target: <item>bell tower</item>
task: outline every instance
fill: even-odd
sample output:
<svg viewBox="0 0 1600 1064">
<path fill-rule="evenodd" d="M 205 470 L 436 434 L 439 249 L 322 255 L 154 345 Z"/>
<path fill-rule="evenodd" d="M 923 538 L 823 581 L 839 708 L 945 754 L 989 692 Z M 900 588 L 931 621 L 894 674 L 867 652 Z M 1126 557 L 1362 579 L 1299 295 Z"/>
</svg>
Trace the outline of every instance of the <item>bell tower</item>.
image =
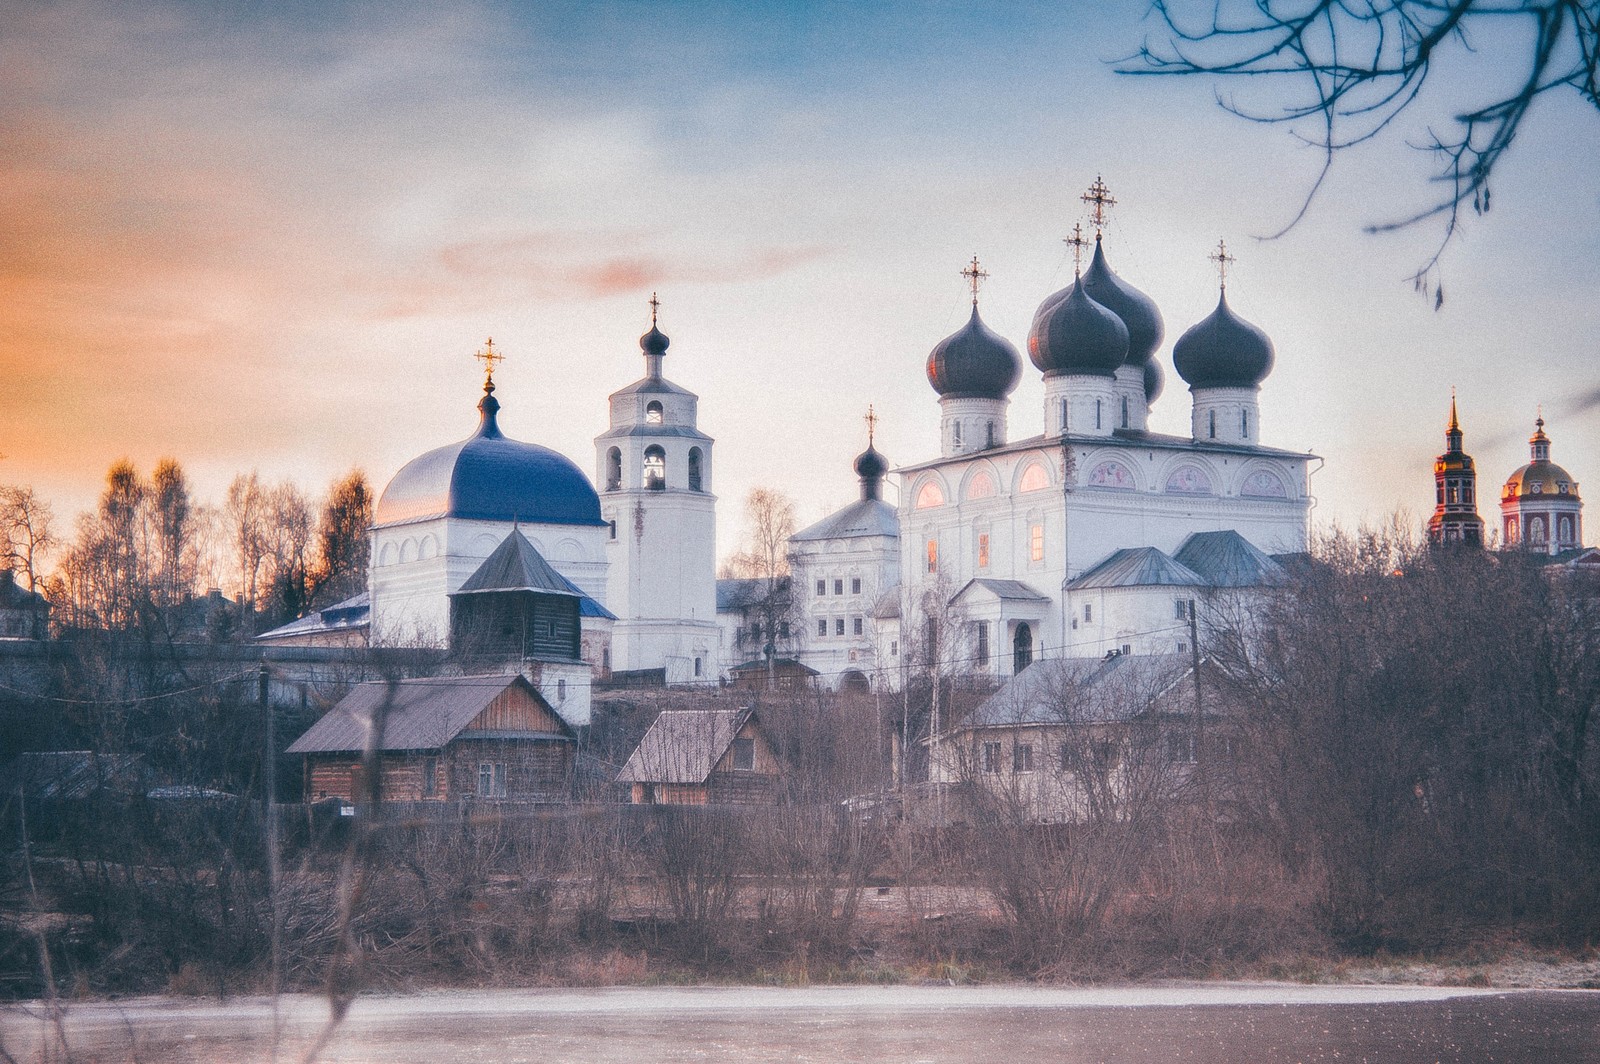
<svg viewBox="0 0 1600 1064">
<path fill-rule="evenodd" d="M 609 396 L 609 429 L 595 439 L 602 520 L 607 521 L 607 606 L 617 618 L 613 631 L 611 670 L 620 671 L 664 669 L 667 683 L 716 682 L 719 635 L 715 612 L 715 497 L 713 492 L 712 438 L 697 430 L 697 396 L 663 377 L 662 364 L 671 340 L 658 328 L 659 301 L 651 295 L 651 327 L 638 341 L 645 360 L 645 377 Z"/>
<path fill-rule="evenodd" d="M 1475 466 L 1473 458 L 1463 451 L 1463 433 L 1459 425 L 1455 397 L 1452 393 L 1450 417 L 1446 433 L 1446 451 L 1436 459 L 1434 469 L 1436 485 L 1436 508 L 1427 525 L 1430 543 L 1437 545 L 1464 544 L 1481 547 L 1483 541 L 1484 523 L 1477 511 Z"/>
</svg>

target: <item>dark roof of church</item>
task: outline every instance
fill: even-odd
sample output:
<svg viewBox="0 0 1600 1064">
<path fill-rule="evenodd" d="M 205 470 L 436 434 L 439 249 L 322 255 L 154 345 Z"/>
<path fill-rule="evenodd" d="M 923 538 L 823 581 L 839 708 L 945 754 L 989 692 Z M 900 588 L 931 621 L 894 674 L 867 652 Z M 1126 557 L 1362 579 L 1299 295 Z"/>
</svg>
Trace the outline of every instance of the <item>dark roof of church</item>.
<svg viewBox="0 0 1600 1064">
<path fill-rule="evenodd" d="M 1065 585 L 1068 590 L 1149 586 L 1207 586 L 1206 580 L 1188 567 L 1174 560 L 1154 547 L 1121 548 Z"/>
<path fill-rule="evenodd" d="M 980 588 L 989 591 L 1001 600 L 1014 601 L 1049 601 L 1047 597 L 1022 581 L 1012 579 L 976 578 L 971 580 L 949 599 L 952 603 L 967 593 L 969 589 Z"/>
<path fill-rule="evenodd" d="M 374 526 L 441 517 L 448 517 L 538 524 L 601 525 L 598 496 L 583 472 L 566 457 L 539 445 L 512 440 L 502 434 L 497 423 L 498 402 L 487 393 L 479 405 L 481 419 L 478 431 L 468 439 L 431 450 L 406 464 L 386 486 L 374 513 Z"/>
<path fill-rule="evenodd" d="M 453 740 L 469 723 L 512 686 L 522 685 L 562 728 L 559 733 L 528 733 L 528 738 L 574 738 L 571 728 L 526 679 L 519 675 L 420 678 L 359 684 L 287 749 L 287 753 L 363 752 L 381 709 L 383 729 L 380 748 L 385 751 L 439 749 Z"/>
<path fill-rule="evenodd" d="M 790 540 L 802 542 L 820 540 L 854 538 L 878 536 L 897 537 L 900 531 L 898 513 L 895 507 L 880 499 L 860 499 L 793 535 Z"/>
<path fill-rule="evenodd" d="M 1273 584 L 1281 581 L 1286 575 L 1284 567 L 1250 543 L 1234 530 L 1192 533 L 1175 554 L 1174 560 L 1198 574 L 1212 587 L 1240 587 Z"/>
<path fill-rule="evenodd" d="M 501 543 L 453 595 L 498 592 L 524 591 L 579 598 L 579 616 L 616 619 L 614 615 L 550 565 L 520 530 L 514 528 Z"/>
</svg>

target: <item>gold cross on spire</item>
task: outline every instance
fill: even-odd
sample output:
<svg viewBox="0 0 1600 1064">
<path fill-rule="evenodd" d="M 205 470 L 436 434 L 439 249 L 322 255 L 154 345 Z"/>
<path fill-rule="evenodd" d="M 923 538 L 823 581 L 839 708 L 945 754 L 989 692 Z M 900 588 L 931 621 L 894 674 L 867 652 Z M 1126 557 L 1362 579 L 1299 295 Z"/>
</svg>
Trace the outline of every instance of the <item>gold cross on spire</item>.
<svg viewBox="0 0 1600 1064">
<path fill-rule="evenodd" d="M 504 361 L 504 356 L 494 349 L 494 343 L 491 336 L 486 341 L 483 349 L 477 352 L 474 357 L 482 361 L 485 367 L 485 391 L 491 392 L 495 389 L 492 376 L 495 365 L 500 362 Z"/>
<path fill-rule="evenodd" d="M 1087 192 L 1081 197 L 1082 201 L 1089 205 L 1090 217 L 1096 231 L 1096 239 L 1098 240 L 1105 225 L 1108 208 L 1116 205 L 1117 200 L 1111 196 L 1109 188 L 1105 185 L 1101 176 L 1097 175 L 1096 179 Z"/>
<path fill-rule="evenodd" d="M 968 279 L 974 307 L 978 305 L 978 295 L 982 282 L 987 279 L 990 275 L 980 267 L 976 253 L 968 266 L 961 271 L 961 275 Z"/>
<path fill-rule="evenodd" d="M 1083 236 L 1081 224 L 1075 223 L 1071 236 L 1064 238 L 1064 242 L 1071 246 L 1075 264 L 1075 277 L 1081 270 L 1081 259 L 1083 254 L 1088 246 L 1089 241 Z"/>
<path fill-rule="evenodd" d="M 875 412 L 873 405 L 869 404 L 868 412 L 864 418 L 867 424 L 869 432 L 869 448 L 873 445 L 875 430 L 875 426 L 879 419 Z"/>
<path fill-rule="evenodd" d="M 651 299 L 648 301 L 652 311 L 652 327 L 654 328 L 657 324 L 657 314 L 660 304 L 656 293 L 652 292 Z"/>
<path fill-rule="evenodd" d="M 1237 260 L 1227 252 L 1225 241 L 1220 239 L 1216 250 L 1208 256 L 1209 260 L 1216 263 L 1219 275 L 1219 288 L 1225 292 L 1227 268 Z"/>
</svg>

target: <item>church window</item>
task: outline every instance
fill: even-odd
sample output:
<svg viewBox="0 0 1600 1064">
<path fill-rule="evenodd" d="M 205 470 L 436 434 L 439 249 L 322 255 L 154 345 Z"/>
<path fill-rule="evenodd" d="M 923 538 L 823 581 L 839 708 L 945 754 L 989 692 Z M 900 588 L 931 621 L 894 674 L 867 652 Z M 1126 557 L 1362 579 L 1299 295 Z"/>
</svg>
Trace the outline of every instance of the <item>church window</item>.
<svg viewBox="0 0 1600 1064">
<path fill-rule="evenodd" d="M 1033 662 L 1033 645 L 1031 629 L 1027 623 L 1019 623 L 1016 629 L 1013 644 L 1013 673 L 1021 673 Z"/>
<path fill-rule="evenodd" d="M 661 424 L 663 421 L 663 406 L 661 402 L 657 400 L 651 400 L 646 407 L 646 422 L 650 424 Z"/>
<path fill-rule="evenodd" d="M 1061 398 L 1059 406 L 1059 424 L 1061 433 L 1065 433 L 1068 428 L 1068 402 L 1066 398 Z"/>
<path fill-rule="evenodd" d="M 1083 619 L 1085 623 L 1090 623 L 1093 619 L 1092 604 L 1088 603 L 1085 603 L 1083 609 Z"/>
<path fill-rule="evenodd" d="M 1465 504 L 1472 505 L 1474 502 L 1474 489 L 1471 482 L 1467 482 L 1462 489 L 1462 500 Z"/>
<path fill-rule="evenodd" d="M 558 701 L 562 701 L 566 698 L 567 682 L 564 678 L 557 680 L 557 697 Z"/>
<path fill-rule="evenodd" d="M 1177 598 L 1174 602 L 1174 617 L 1178 620 L 1189 620 L 1189 615 L 1188 604 L 1187 600 Z"/>
<path fill-rule="evenodd" d="M 993 479 L 988 473 L 980 470 L 972 476 L 967 486 L 967 499 L 972 500 L 991 497 L 995 494 L 995 487 Z"/>
<path fill-rule="evenodd" d="M 893 658 L 898 656 L 898 640 L 892 640 L 890 644 L 890 654 Z"/>
<path fill-rule="evenodd" d="M 1097 430 L 1102 428 L 1102 400 L 1096 398 L 1095 403 L 1095 427 Z"/>
<path fill-rule="evenodd" d="M 945 499 L 942 491 L 936 482 L 930 481 L 920 487 L 916 495 L 915 508 L 920 509 L 944 505 Z"/>
<path fill-rule="evenodd" d="M 703 457 L 700 448 L 696 447 L 690 449 L 688 457 L 688 490 L 696 492 L 703 491 Z"/>
<path fill-rule="evenodd" d="M 620 448 L 613 447 L 608 451 L 607 460 L 606 491 L 615 491 L 620 490 L 622 477 L 622 458 Z"/>
<path fill-rule="evenodd" d="M 1443 483 L 1441 482 L 1436 485 L 1436 498 L 1437 504 L 1442 505 L 1445 503 L 1445 489 Z"/>
<path fill-rule="evenodd" d="M 693 675 L 698 678 L 702 676 L 703 666 L 701 657 L 695 657 L 694 662 Z"/>
<path fill-rule="evenodd" d="M 984 621 L 978 621 L 973 623 L 975 651 L 975 665 L 980 668 L 986 668 L 988 663 L 990 650 L 989 645 L 989 624 Z"/>
<path fill-rule="evenodd" d="M 845 620 L 843 617 L 835 618 L 835 636 L 843 636 L 845 633 Z"/>
<path fill-rule="evenodd" d="M 1036 523 L 1030 526 L 1030 560 L 1034 562 L 1044 562 L 1044 540 L 1043 527 L 1041 523 Z"/>
<path fill-rule="evenodd" d="M 990 564 L 990 538 L 988 533 L 980 533 L 977 538 L 977 566 L 981 569 L 987 569 Z"/>
<path fill-rule="evenodd" d="M 861 579 L 858 577 L 853 577 L 851 580 L 851 595 L 860 595 L 862 588 Z"/>
<path fill-rule="evenodd" d="M 842 578 L 836 578 L 834 581 L 834 594 L 841 597 L 844 593 L 844 582 Z"/>
<path fill-rule="evenodd" d="M 819 578 L 816 582 L 816 593 L 818 597 L 826 596 L 827 582 L 825 578 Z"/>
<path fill-rule="evenodd" d="M 1241 410 L 1240 414 L 1241 422 L 1241 436 L 1244 440 L 1249 438 L 1249 414 L 1247 410 Z"/>
<path fill-rule="evenodd" d="M 927 572 L 935 574 L 938 570 L 938 545 L 936 540 L 929 539 L 926 544 L 926 556 Z"/>
<path fill-rule="evenodd" d="M 996 443 L 995 430 L 995 424 L 992 420 L 987 423 L 986 440 L 986 447 L 994 447 Z"/>
<path fill-rule="evenodd" d="M 617 540 L 617 523 L 615 519 L 608 520 L 608 529 L 609 539 L 613 540 Z"/>
<path fill-rule="evenodd" d="M 1563 516 L 1560 520 L 1558 541 L 1563 544 L 1571 542 L 1573 539 L 1571 519 Z"/>
<path fill-rule="evenodd" d="M 611 656 L 610 647 L 602 648 L 602 670 L 609 671 L 611 667 Z"/>
<path fill-rule="evenodd" d="M 961 445 L 961 426 L 959 421 L 952 422 L 952 442 L 953 446 L 959 448 Z"/>
<path fill-rule="evenodd" d="M 1546 540 L 1545 525 L 1543 517 L 1535 516 L 1528 523 L 1529 541 L 1536 544 L 1543 544 Z"/>
<path fill-rule="evenodd" d="M 1287 492 L 1283 482 L 1274 472 L 1263 469 L 1256 471 L 1246 478 L 1240 492 L 1244 496 L 1267 498 L 1287 498 Z"/>
<path fill-rule="evenodd" d="M 1208 412 L 1208 426 L 1209 438 L 1216 438 L 1216 412 L 1213 410 Z"/>
<path fill-rule="evenodd" d="M 817 623 L 818 633 L 817 631 L 818 636 L 827 636 L 827 618 L 819 618 Z"/>
<path fill-rule="evenodd" d="M 653 445 L 645 449 L 643 466 L 644 480 L 643 486 L 648 490 L 661 491 L 666 489 L 666 465 L 664 449 L 657 445 Z"/>
<path fill-rule="evenodd" d="M 854 635 L 859 636 L 863 635 L 864 631 L 864 622 L 862 617 L 857 616 L 852 619 L 852 631 Z"/>
<path fill-rule="evenodd" d="M 1452 482 L 1447 489 L 1447 503 L 1454 504 L 1460 502 L 1460 495 L 1459 488 Z"/>
<path fill-rule="evenodd" d="M 1512 517 L 1507 520 L 1506 529 L 1506 538 L 1509 543 L 1514 543 L 1518 542 L 1518 522 L 1516 518 Z"/>
<path fill-rule="evenodd" d="M 1024 493 L 1043 490 L 1049 487 L 1049 477 L 1043 465 L 1038 462 L 1033 462 L 1025 469 L 1019 482 L 1019 490 Z"/>
</svg>

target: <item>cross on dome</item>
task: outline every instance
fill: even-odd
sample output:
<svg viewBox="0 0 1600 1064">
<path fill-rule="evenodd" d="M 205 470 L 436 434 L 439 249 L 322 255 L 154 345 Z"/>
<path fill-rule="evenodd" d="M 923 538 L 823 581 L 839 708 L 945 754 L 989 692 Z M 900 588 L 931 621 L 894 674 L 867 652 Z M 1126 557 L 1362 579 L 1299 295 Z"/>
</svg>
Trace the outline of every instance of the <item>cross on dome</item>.
<svg viewBox="0 0 1600 1064">
<path fill-rule="evenodd" d="M 875 412 L 873 404 L 869 404 L 869 408 L 867 413 L 864 418 L 867 424 L 869 433 L 869 448 L 873 445 L 875 430 L 875 426 L 879 419 Z"/>
<path fill-rule="evenodd" d="M 657 314 L 660 304 L 657 294 L 653 291 L 650 299 L 648 303 L 651 308 L 652 314 L 652 327 L 657 326 Z"/>
<path fill-rule="evenodd" d="M 961 275 L 968 279 L 974 307 L 978 305 L 978 295 L 982 282 L 990 276 L 988 272 L 981 269 L 976 253 L 968 266 L 961 271 Z"/>
<path fill-rule="evenodd" d="M 484 347 L 473 356 L 483 362 L 485 367 L 485 392 L 494 392 L 494 385 L 492 377 L 495 365 L 500 362 L 504 361 L 505 356 L 494 349 L 494 343 L 491 337 L 486 340 Z"/>
<path fill-rule="evenodd" d="M 1075 277 L 1081 273 L 1081 259 L 1089 244 L 1088 240 L 1083 236 L 1081 224 L 1075 222 L 1071 236 L 1064 238 L 1064 242 L 1071 246 L 1075 265 Z"/>
<path fill-rule="evenodd" d="M 1229 254 L 1226 249 L 1225 240 L 1219 239 L 1217 249 L 1209 255 L 1208 259 L 1217 265 L 1219 277 L 1219 287 L 1224 292 L 1226 287 L 1226 275 L 1228 266 L 1236 261 L 1235 257 Z"/>
<path fill-rule="evenodd" d="M 1108 208 L 1116 205 L 1117 201 L 1110 193 L 1101 176 L 1098 174 L 1095 181 L 1081 198 L 1084 203 L 1089 204 L 1090 218 L 1096 230 L 1096 239 L 1098 240 L 1105 225 Z"/>
</svg>

